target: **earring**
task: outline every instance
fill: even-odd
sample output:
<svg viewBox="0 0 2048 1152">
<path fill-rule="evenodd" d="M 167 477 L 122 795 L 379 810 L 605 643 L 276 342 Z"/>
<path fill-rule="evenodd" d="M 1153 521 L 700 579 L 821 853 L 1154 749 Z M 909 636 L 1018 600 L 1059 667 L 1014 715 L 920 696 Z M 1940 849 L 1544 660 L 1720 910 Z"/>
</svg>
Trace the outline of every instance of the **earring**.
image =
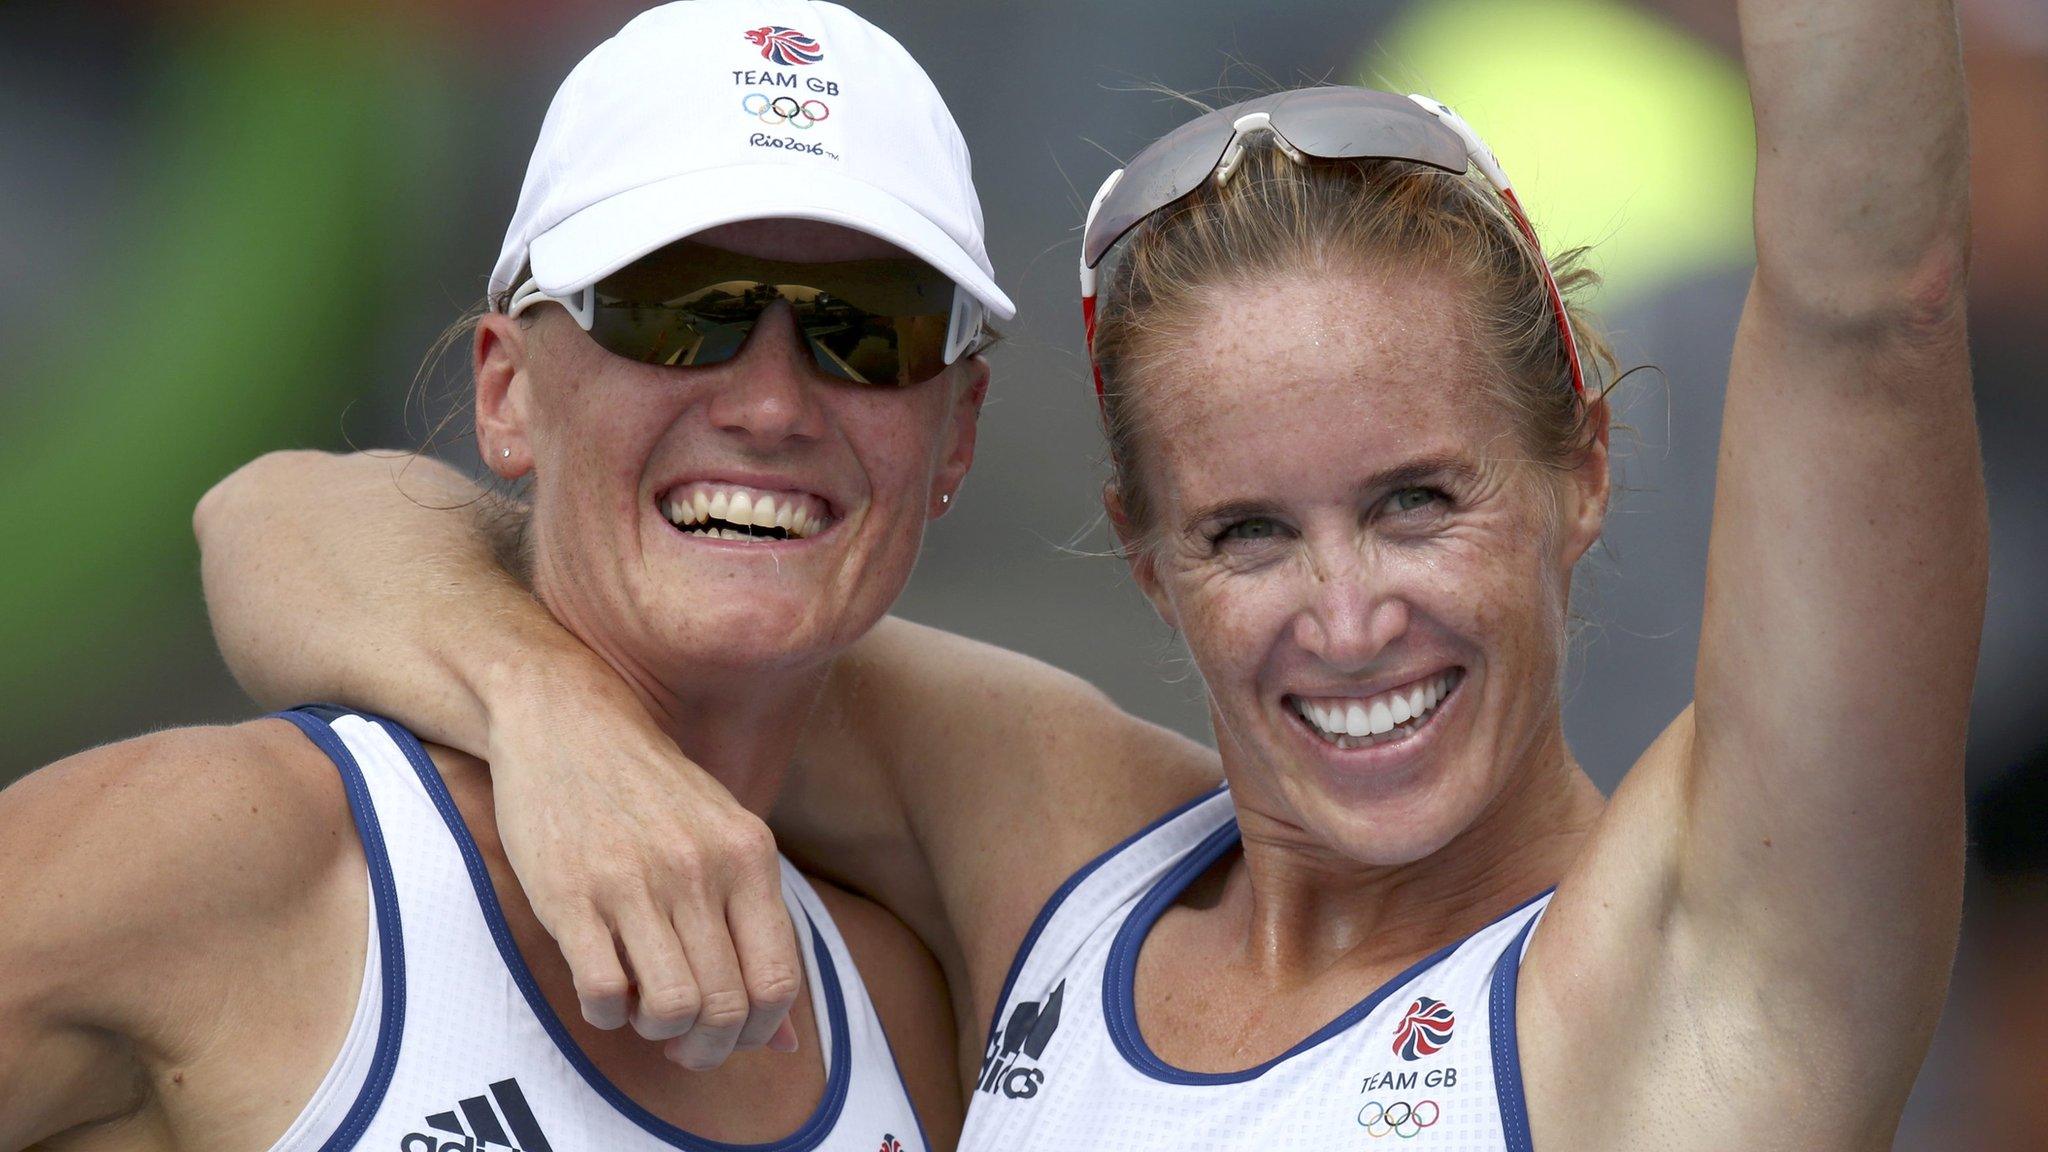
<svg viewBox="0 0 2048 1152">
<path fill-rule="evenodd" d="M 940 496 L 941 505 L 950 505 L 951 493 L 945 493 Z"/>
<path fill-rule="evenodd" d="M 501 449 L 501 458 L 509 458 L 511 454 L 509 447 Z"/>
</svg>

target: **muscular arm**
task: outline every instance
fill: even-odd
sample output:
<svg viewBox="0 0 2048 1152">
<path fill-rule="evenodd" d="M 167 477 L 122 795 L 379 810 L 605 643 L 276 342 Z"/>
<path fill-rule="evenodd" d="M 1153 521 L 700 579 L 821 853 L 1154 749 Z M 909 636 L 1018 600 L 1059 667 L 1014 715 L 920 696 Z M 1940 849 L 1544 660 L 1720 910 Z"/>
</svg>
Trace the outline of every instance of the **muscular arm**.
<svg viewBox="0 0 2048 1152">
<path fill-rule="evenodd" d="M 1582 880 L 1623 909 L 1619 941 L 1562 888 L 1554 939 L 1664 958 L 1621 976 L 1699 1058 L 1693 1069 L 1728 1093 L 1785 1091 L 1788 1073 L 1805 1085 L 1798 1125 L 1875 1136 L 1894 1124 L 1939 1012 L 1959 916 L 1963 844 L 1962 763 L 1967 707 L 1985 592 L 1987 527 L 1963 332 L 1967 205 L 1963 93 L 1953 9 L 1941 0 L 1744 0 L 1739 13 L 1757 123 L 1757 269 L 1737 338 L 1726 402 L 1695 703 L 1650 751 L 1617 795 Z M 1561 982 L 1560 1016 L 1593 1003 L 1611 961 Z"/>
<path fill-rule="evenodd" d="M 748 816 L 721 787 L 682 757 L 613 674 L 500 569 L 474 513 L 475 487 L 433 461 L 289 452 L 259 458 L 210 492 L 195 517 L 215 634 L 236 677 L 265 704 L 327 699 L 397 716 L 427 736 L 492 763 L 508 851 L 542 921 L 566 950 L 591 1021 L 616 1027 L 631 1008 L 608 926 L 615 908 L 718 856 Z M 1085 683 L 1024 657 L 898 621 L 886 621 L 839 663 L 772 821 L 793 859 L 889 907 L 927 942 L 947 974 L 964 1035 L 980 1028 L 1014 948 L 1046 894 L 1088 857 L 1215 779 L 1212 754 L 1188 741 L 1125 715 Z M 677 1035 L 676 1020 L 636 1020 L 646 1034 Z M 689 861 L 675 857 L 675 844 L 699 845 Z"/>
<path fill-rule="evenodd" d="M 337 777 L 279 750 L 306 743 L 275 721 L 236 727 L 165 732 L 83 753 L 26 777 L 0 795 L 0 1029 L 0 1148 L 11 1152 L 72 1129 L 135 1128 L 125 1147 L 254 1147 L 276 1137 L 318 1082 L 349 1021 L 361 960 L 365 877 Z M 267 1048 L 237 1047 L 255 1036 Z"/>
</svg>

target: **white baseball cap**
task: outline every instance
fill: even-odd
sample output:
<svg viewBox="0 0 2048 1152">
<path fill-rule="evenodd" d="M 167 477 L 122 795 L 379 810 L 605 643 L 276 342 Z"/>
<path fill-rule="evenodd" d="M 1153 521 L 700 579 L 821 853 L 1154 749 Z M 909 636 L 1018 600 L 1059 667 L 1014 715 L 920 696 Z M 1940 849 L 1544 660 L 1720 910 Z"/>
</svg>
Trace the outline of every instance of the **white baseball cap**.
<svg viewBox="0 0 2048 1152">
<path fill-rule="evenodd" d="M 842 225 L 890 242 L 936 267 L 998 317 L 1012 318 L 1016 308 L 994 281 L 967 147 L 946 105 L 924 71 L 893 38 L 849 10 L 821 0 L 679 0 L 644 12 L 587 55 L 564 81 L 548 109 L 489 288 L 495 299 L 528 267 L 543 294 L 570 296 L 658 248 L 717 225 L 762 218 L 796 218 Z"/>
</svg>

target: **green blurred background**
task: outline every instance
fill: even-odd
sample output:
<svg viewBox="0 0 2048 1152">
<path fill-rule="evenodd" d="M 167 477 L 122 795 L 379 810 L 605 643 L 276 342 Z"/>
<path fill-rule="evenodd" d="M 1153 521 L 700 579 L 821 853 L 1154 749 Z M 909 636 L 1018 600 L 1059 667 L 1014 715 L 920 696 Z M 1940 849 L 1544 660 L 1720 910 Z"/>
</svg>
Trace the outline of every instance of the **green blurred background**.
<svg viewBox="0 0 2048 1152">
<path fill-rule="evenodd" d="M 637 10 L 637 4 L 463 0 L 383 6 L 11 2 L 0 6 L 0 376 L 0 783 L 81 747 L 159 726 L 249 713 L 208 639 L 189 519 L 200 493 L 237 465 L 272 447 L 418 446 L 439 407 L 405 402 L 430 341 L 482 292 L 546 101 L 573 61 Z M 1432 92 L 1456 105 L 1496 147 L 1553 248 L 1592 243 L 1608 282 L 1599 300 L 1629 364 L 1647 363 L 1624 413 L 1635 429 L 1605 553 L 1581 579 L 1580 608 L 1596 623 L 1574 668 L 1567 724 L 1578 755 L 1607 787 L 1689 696 L 1722 377 L 1749 261 L 1750 127 L 1728 0 L 1143 0 L 1017 4 L 883 0 L 853 5 L 904 41 L 949 99 L 974 152 L 998 275 L 1023 309 L 999 355 L 977 470 L 959 513 L 939 523 L 902 609 L 907 615 L 1025 650 L 1085 674 L 1137 712 L 1205 737 L 1199 683 L 1113 561 L 1095 558 L 1099 445 L 1079 348 L 1071 275 L 1084 200 L 1110 167 L 1185 116 L 1148 84 L 1211 95 L 1329 79 Z M 1969 765 L 1979 819 L 1970 932 L 1953 1005 L 1898 1144 L 1900 1148 L 2048 1148 L 2048 992 L 2033 966 L 2048 954 L 2047 721 L 2036 701 L 2048 683 L 2048 613 L 2037 591 L 2048 566 L 2048 388 L 2048 0 L 1968 0 L 1963 4 L 1978 140 L 1974 347 L 1993 496 L 1995 571 Z M 427 395 L 458 398 L 462 381 L 441 372 Z M 475 466 L 462 440 L 448 457 Z"/>
</svg>

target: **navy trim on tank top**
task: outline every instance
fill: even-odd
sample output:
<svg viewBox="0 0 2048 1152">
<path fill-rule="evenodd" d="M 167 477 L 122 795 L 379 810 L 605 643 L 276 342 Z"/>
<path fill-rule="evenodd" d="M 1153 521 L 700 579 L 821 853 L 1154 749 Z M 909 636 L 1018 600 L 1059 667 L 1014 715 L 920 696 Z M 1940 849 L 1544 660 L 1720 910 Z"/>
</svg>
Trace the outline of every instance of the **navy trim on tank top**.
<svg viewBox="0 0 2048 1152">
<path fill-rule="evenodd" d="M 343 1152 L 357 1143 L 380 1107 L 395 1073 L 405 1017 L 405 975 L 403 937 L 393 871 L 364 774 L 347 747 L 327 725 L 328 718 L 347 713 L 327 706 L 308 706 L 272 714 L 293 724 L 334 763 L 342 779 L 367 863 L 379 930 L 382 1007 L 372 1065 L 357 1096 L 338 1127 L 321 1146 L 320 1152 Z M 366 954 L 365 965 L 373 960 Z"/>
<path fill-rule="evenodd" d="M 1490 983 L 1490 1008 L 1493 1063 L 1497 1098 L 1501 1115 L 1506 1152 L 1533 1152 L 1519 1058 L 1516 1012 L 1519 967 L 1526 942 L 1540 916 L 1532 916 L 1512 940 L 1496 962 Z"/>
<path fill-rule="evenodd" d="M 833 1042 L 833 1056 L 821 1102 L 808 1121 L 788 1137 L 772 1142 L 752 1144 L 725 1143 L 694 1135 L 653 1115 L 610 1082 L 574 1041 L 541 991 L 518 949 L 498 901 L 488 869 L 461 814 L 437 768 L 414 736 L 405 727 L 374 717 L 406 755 L 451 832 L 465 862 L 477 898 L 502 959 L 534 1015 L 564 1057 L 609 1105 L 649 1134 L 686 1152 L 809 1152 L 832 1134 L 849 1092 L 852 1056 L 846 1009 L 836 969 L 823 938 L 806 910 Z"/>
<path fill-rule="evenodd" d="M 1131 1066 L 1155 1080 L 1182 1085 L 1217 1085 L 1247 1082 L 1342 1033 L 1364 1020 L 1385 999 L 1453 954 L 1470 936 L 1443 946 L 1380 985 L 1363 1000 L 1282 1053 L 1252 1068 L 1231 1072 L 1212 1073 L 1184 1070 L 1168 1063 L 1153 1053 L 1140 1030 L 1135 1011 L 1135 978 L 1137 962 L 1143 943 L 1160 917 L 1195 880 L 1241 842 L 1235 817 L 1212 833 L 1156 881 L 1119 928 L 1104 970 L 1102 997 L 1105 1023 L 1116 1049 Z M 1489 927 L 1517 914 L 1542 898 L 1541 892 L 1489 923 Z"/>
<path fill-rule="evenodd" d="M 927 1152 L 931 1152 L 933 1146 L 925 1129 L 921 1112 L 912 1096 L 900 1064 L 887 1037 L 886 1027 L 878 1006 L 872 1014 L 877 1028 L 882 1035 L 883 1043 L 898 1078 L 899 1084 L 917 1128 L 920 1147 Z"/>
<path fill-rule="evenodd" d="M 1174 807 L 1083 865 L 1058 886 L 1042 906 L 1016 951 L 997 999 L 983 1051 L 993 1044 L 1001 1029 L 1003 1011 L 1033 947 L 1055 913 L 1076 887 L 1100 867 L 1133 845 L 1206 802 L 1227 792 L 1226 784 Z"/>
</svg>

